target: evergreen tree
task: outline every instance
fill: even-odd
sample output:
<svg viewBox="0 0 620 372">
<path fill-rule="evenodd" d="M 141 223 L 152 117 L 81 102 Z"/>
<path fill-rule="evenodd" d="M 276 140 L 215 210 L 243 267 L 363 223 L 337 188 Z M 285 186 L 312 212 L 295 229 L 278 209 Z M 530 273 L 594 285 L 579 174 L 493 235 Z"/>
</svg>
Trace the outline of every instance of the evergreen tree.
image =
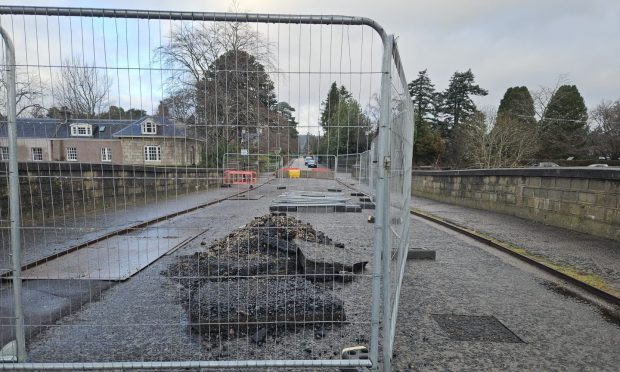
<svg viewBox="0 0 620 372">
<path fill-rule="evenodd" d="M 326 131 L 325 135 L 321 140 L 321 154 L 346 154 L 363 152 L 369 148 L 371 139 L 368 134 L 370 132 L 371 122 L 369 118 L 363 113 L 359 104 L 349 93 L 345 96 L 341 96 L 335 111 L 329 119 L 331 128 Z"/>
<path fill-rule="evenodd" d="M 543 158 L 550 159 L 562 159 L 568 156 L 575 156 L 580 154 L 587 140 L 587 125 L 588 113 L 583 98 L 575 85 L 562 85 L 555 93 L 552 97 L 546 110 L 545 115 L 539 123 L 539 129 L 541 144 L 541 151 L 539 155 Z"/>
<path fill-rule="evenodd" d="M 287 123 L 289 128 L 289 132 L 292 138 L 296 138 L 298 135 L 297 127 L 297 123 L 293 113 L 295 112 L 295 108 L 292 107 L 288 102 L 282 101 L 274 105 L 274 111 L 283 116 Z"/>
<path fill-rule="evenodd" d="M 414 164 L 419 165 L 427 165 L 436 163 L 443 154 L 445 150 L 443 141 L 439 132 L 433 129 L 427 121 L 421 120 L 423 121 L 416 121 L 415 129 L 416 128 L 415 134 L 413 158 Z"/>
<path fill-rule="evenodd" d="M 431 120 L 431 117 L 436 94 L 434 86 L 428 76 L 427 69 L 419 72 L 417 78 L 408 84 L 408 88 L 410 95 L 414 101 L 414 104 L 416 112 L 416 121 L 427 120 Z"/>
<path fill-rule="evenodd" d="M 322 103 L 322 108 L 323 108 L 321 113 L 320 124 L 327 133 L 334 124 L 332 119 L 336 113 L 339 109 L 340 101 L 346 100 L 352 98 L 351 94 L 348 91 L 344 86 L 338 87 L 335 81 L 331 85 L 326 99 Z"/>
<path fill-rule="evenodd" d="M 534 102 L 529 91 L 524 85 L 520 87 L 512 87 L 508 88 L 500 102 L 497 114 L 499 118 L 503 117 L 515 121 L 533 125 L 535 124 L 535 113 Z"/>
<path fill-rule="evenodd" d="M 413 159 L 416 164 L 431 164 L 437 161 L 444 151 L 443 141 L 437 127 L 438 118 L 440 114 L 437 102 L 438 96 L 426 70 L 419 71 L 417 78 L 408 84 L 409 92 L 414 101 L 415 111 L 415 138 Z"/>
<path fill-rule="evenodd" d="M 441 103 L 442 111 L 445 116 L 445 119 L 442 130 L 446 135 L 452 129 L 457 127 L 462 122 L 470 118 L 476 111 L 476 107 L 471 96 L 486 96 L 488 91 L 475 84 L 474 75 L 470 69 L 464 72 L 455 72 L 450 80 L 449 87 L 441 94 Z"/>
<path fill-rule="evenodd" d="M 137 120 L 145 116 L 147 111 L 133 108 L 126 110 L 124 108 L 112 105 L 109 108 L 107 112 L 100 113 L 97 117 L 102 119 L 121 120 Z"/>
</svg>

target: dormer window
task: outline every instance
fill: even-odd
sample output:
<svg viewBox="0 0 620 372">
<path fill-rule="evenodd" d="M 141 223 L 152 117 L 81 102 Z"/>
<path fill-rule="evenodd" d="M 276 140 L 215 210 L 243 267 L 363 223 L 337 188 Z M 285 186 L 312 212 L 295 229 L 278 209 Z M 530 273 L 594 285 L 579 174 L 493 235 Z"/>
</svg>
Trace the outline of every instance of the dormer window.
<svg viewBox="0 0 620 372">
<path fill-rule="evenodd" d="M 151 120 L 147 120 L 142 123 L 142 134 L 157 134 L 156 124 Z"/>
<path fill-rule="evenodd" d="M 92 136 L 92 125 L 88 124 L 71 124 L 70 127 L 71 132 L 71 136 L 84 137 L 88 137 Z"/>
</svg>

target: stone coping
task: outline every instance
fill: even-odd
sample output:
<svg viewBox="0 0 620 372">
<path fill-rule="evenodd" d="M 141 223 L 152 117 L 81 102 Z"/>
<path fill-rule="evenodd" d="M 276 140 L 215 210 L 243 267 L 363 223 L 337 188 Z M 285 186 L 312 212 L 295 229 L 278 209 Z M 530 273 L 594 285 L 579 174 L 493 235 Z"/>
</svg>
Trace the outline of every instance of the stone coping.
<svg viewBox="0 0 620 372">
<path fill-rule="evenodd" d="M 620 168 L 571 167 L 554 167 L 552 168 L 509 168 L 487 169 L 448 170 L 416 170 L 412 171 L 412 177 L 427 176 L 450 177 L 459 176 L 463 177 L 476 176 L 512 176 L 535 177 L 579 178 L 592 179 L 600 179 L 605 180 L 620 181 Z"/>
</svg>

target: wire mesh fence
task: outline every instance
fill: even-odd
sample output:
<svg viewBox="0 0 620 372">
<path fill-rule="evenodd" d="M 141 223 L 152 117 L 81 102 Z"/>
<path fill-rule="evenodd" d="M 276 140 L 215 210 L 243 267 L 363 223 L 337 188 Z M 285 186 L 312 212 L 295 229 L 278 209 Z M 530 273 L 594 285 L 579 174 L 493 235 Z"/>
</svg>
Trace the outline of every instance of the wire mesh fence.
<svg viewBox="0 0 620 372">
<path fill-rule="evenodd" d="M 385 181 L 384 186 L 389 192 L 389 204 L 384 207 L 383 211 L 389 211 L 389 246 L 391 250 L 390 255 L 390 278 L 384 278 L 389 289 L 383 293 L 389 293 L 389 311 L 383 314 L 389 316 L 389 324 L 390 336 L 384 338 L 385 358 L 391 354 L 392 347 L 394 340 L 399 300 L 409 243 L 409 219 L 411 196 L 411 171 L 413 151 L 414 128 L 411 124 L 414 120 L 414 113 L 413 104 L 403 75 L 399 74 L 400 66 L 400 58 L 396 57 L 392 61 L 391 66 L 392 72 L 390 100 L 391 115 L 389 118 L 390 122 L 389 147 L 386 152 L 388 157 L 385 166 Z M 393 55 L 398 56 L 398 51 L 394 43 Z M 387 325 L 387 317 L 383 320 Z"/>
<path fill-rule="evenodd" d="M 282 156 L 278 154 L 273 154 L 227 153 L 223 155 L 222 166 L 224 170 L 234 170 L 238 171 L 249 170 L 256 171 L 259 177 L 277 176 L 278 175 L 277 171 L 283 167 L 283 163 Z"/>
<path fill-rule="evenodd" d="M 352 17 L 263 15 L 234 13 L 196 13 L 4 6 L 0 8 L 0 24 L 3 34 L 0 100 L 3 106 L 0 138 L 0 204 L 0 346 L 5 345 L 0 368 L 42 369 L 157 368 L 380 367 L 389 370 L 391 345 L 408 231 L 405 211 L 409 198 L 413 117 L 393 40 L 372 20 Z M 336 179 L 340 173 L 350 175 L 377 197 L 377 229 L 369 229 L 359 206 Z M 349 351 L 368 349 L 370 354 Z M 10 58 L 14 41 L 15 61 Z"/>
</svg>

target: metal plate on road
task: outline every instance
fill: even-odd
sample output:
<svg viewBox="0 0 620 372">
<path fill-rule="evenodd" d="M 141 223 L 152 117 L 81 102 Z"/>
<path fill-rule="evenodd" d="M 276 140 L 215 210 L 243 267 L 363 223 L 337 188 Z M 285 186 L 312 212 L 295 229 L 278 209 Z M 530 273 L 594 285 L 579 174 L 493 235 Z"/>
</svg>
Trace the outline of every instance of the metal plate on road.
<svg viewBox="0 0 620 372">
<path fill-rule="evenodd" d="M 69 279 L 108 280 L 121 281 L 127 279 L 159 258 L 192 238 L 203 230 L 199 228 L 174 227 L 174 220 L 168 220 L 128 234 L 111 237 L 24 271 L 22 277 L 26 279 Z"/>
</svg>

